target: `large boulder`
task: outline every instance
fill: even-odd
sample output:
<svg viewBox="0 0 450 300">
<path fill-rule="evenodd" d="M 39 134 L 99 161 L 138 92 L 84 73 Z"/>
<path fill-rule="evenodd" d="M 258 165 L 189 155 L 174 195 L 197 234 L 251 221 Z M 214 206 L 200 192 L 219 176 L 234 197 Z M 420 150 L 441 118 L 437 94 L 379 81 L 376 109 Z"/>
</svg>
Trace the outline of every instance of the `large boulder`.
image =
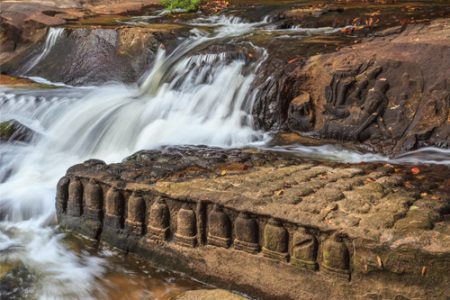
<svg viewBox="0 0 450 300">
<path fill-rule="evenodd" d="M 286 75 L 287 78 L 297 78 L 291 86 L 295 91 L 289 101 L 283 98 L 275 103 L 282 103 L 288 113 L 282 116 L 285 123 L 290 130 L 312 134 L 318 137 L 333 139 L 337 141 L 353 141 L 362 144 L 371 150 L 389 154 L 396 154 L 421 147 L 430 146 L 446 148 L 450 147 L 450 60 L 446 59 L 450 52 L 450 19 L 433 21 L 430 25 L 416 25 L 407 27 L 400 35 L 392 30 L 353 46 L 342 49 L 336 52 L 311 57 L 305 65 L 301 65 Z"/>
<path fill-rule="evenodd" d="M 251 149 L 221 149 L 201 147 L 184 147 L 139 152 L 120 163 L 108 165 L 101 161 L 93 160 L 71 167 L 58 184 L 56 202 L 58 220 L 61 226 L 151 260 L 168 268 L 183 272 L 219 287 L 244 292 L 253 297 L 264 299 L 444 299 L 450 292 L 450 236 L 448 214 L 450 210 L 449 166 L 422 166 L 418 168 L 378 164 L 362 164 L 354 165 L 309 161 L 290 155 Z"/>
<path fill-rule="evenodd" d="M 163 44 L 167 44 L 176 39 L 174 31 L 181 29 L 181 26 L 173 25 L 156 25 L 141 27 L 115 26 L 106 26 L 102 27 L 92 26 L 63 28 L 57 35 L 54 31 L 54 45 L 42 43 L 40 47 L 36 47 L 15 59 L 10 61 L 3 66 L 3 71 L 7 73 L 25 74 L 29 76 L 39 76 L 55 82 L 62 82 L 73 85 L 92 84 L 99 84 L 111 81 L 130 82 L 136 82 L 149 68 L 154 59 L 159 47 Z M 45 55 L 42 55 L 46 46 L 51 46 L 46 50 Z M 32 62 L 41 56 L 38 63 Z"/>
</svg>

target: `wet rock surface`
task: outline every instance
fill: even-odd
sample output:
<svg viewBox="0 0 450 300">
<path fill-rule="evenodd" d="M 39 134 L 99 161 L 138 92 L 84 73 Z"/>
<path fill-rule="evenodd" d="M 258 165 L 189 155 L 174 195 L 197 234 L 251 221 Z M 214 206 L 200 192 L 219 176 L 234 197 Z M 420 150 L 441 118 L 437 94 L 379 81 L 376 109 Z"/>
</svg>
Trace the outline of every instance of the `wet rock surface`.
<svg viewBox="0 0 450 300">
<path fill-rule="evenodd" d="M 410 25 L 400 34 L 390 34 L 384 37 L 374 37 L 359 44 L 332 53 L 314 56 L 307 60 L 296 63 L 297 67 L 289 66 L 279 82 L 270 83 L 275 87 L 276 92 L 271 92 L 271 88 L 266 89 L 268 97 L 254 106 L 264 128 L 285 128 L 319 137 L 341 141 L 354 141 L 364 145 L 370 150 L 387 154 L 396 154 L 426 146 L 449 148 L 449 102 L 450 89 L 448 83 L 450 65 L 445 58 L 450 51 L 449 29 L 450 25 L 448 19 L 434 21 L 429 25 Z"/>
<path fill-rule="evenodd" d="M 34 131 L 19 122 L 15 120 L 10 120 L 8 121 L 0 122 L 0 142 L 29 142 L 32 138 L 34 134 Z"/>
<path fill-rule="evenodd" d="M 251 149 L 233 150 L 195 147 L 191 148 L 168 148 L 158 151 L 141 151 L 117 164 L 107 165 L 101 161 L 93 160 L 72 167 L 59 182 L 56 203 L 59 223 L 64 227 L 105 242 L 222 287 L 246 292 L 253 296 L 274 299 L 312 299 L 335 298 L 358 299 L 371 296 L 392 299 L 397 297 L 445 299 L 449 292 L 448 264 L 450 252 L 449 219 L 450 171 L 447 166 L 423 167 L 416 169 L 394 165 L 368 164 L 353 165 L 308 161 L 278 153 L 266 152 Z"/>
<path fill-rule="evenodd" d="M 292 1 L 274 2 L 231 1 L 230 6 L 222 12 L 257 22 L 268 16 L 272 30 L 258 30 L 196 51 L 200 53 L 221 53 L 231 59 L 243 59 L 250 62 L 262 56 L 249 44 L 267 49 L 268 57 L 257 71 L 252 89 L 257 91 L 252 109 L 255 125 L 265 130 L 300 132 L 307 135 L 340 143 L 347 141 L 358 143 L 367 150 L 392 155 L 427 146 L 449 148 L 449 113 L 448 60 L 444 59 L 449 51 L 449 19 L 431 20 L 450 16 L 450 10 L 443 0 L 426 3 L 418 1 L 411 4 L 375 2 L 370 5 L 362 5 L 360 1 L 303 3 Z M 102 1 L 69 6 L 61 4 L 55 7 L 23 1 L 19 3 L 7 3 L 2 14 L 2 72 L 16 74 L 24 73 L 74 85 L 100 84 L 111 81 L 134 83 L 150 68 L 159 46 L 171 52 L 192 27 L 185 24 L 200 15 L 194 14 L 175 14 L 146 19 L 141 14 L 155 15 L 158 7 L 146 2 L 137 7 L 135 1 L 111 4 L 110 9 Z M 64 26 L 65 30 L 52 49 L 36 66 L 28 70 L 29 63 L 43 52 L 44 38 L 49 26 Z"/>
<path fill-rule="evenodd" d="M 30 272 L 24 265 L 20 263 L 16 263 L 0 262 L 0 297 L 3 299 L 21 299 L 29 297 L 33 294 L 33 285 L 36 280 L 35 275 Z"/>
<path fill-rule="evenodd" d="M 72 27 L 64 29 L 49 52 L 37 65 L 30 69 L 29 62 L 37 58 L 45 45 L 36 46 L 34 50 L 9 62 L 2 67 L 5 72 L 22 73 L 29 75 L 42 77 L 55 82 L 62 82 L 73 85 L 90 84 L 99 84 L 112 81 L 135 83 L 149 68 L 154 59 L 159 47 L 163 46 L 163 42 L 169 44 L 170 39 L 176 40 L 174 32 L 182 27 L 168 25 L 164 26 L 132 27 L 120 26 L 116 28 L 97 28 L 93 27 L 81 28 Z"/>
</svg>

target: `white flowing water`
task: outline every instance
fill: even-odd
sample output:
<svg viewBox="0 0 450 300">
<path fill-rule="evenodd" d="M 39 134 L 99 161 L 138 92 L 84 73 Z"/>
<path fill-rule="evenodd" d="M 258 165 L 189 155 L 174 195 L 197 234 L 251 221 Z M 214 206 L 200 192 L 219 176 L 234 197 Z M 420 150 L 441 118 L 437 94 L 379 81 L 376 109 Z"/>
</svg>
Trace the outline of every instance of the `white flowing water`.
<svg viewBox="0 0 450 300">
<path fill-rule="evenodd" d="M 450 149 L 445 149 L 433 147 L 426 147 L 411 151 L 406 152 L 395 157 L 388 157 L 380 154 L 372 153 L 363 153 L 353 150 L 347 149 L 342 146 L 327 144 L 329 145 L 311 146 L 297 145 L 293 145 L 281 147 L 281 146 L 266 149 L 268 150 L 291 153 L 291 154 L 314 159 L 336 161 L 346 163 L 351 163 L 372 162 L 398 164 L 405 164 L 418 165 L 423 164 L 446 165 L 450 165 Z"/>
<path fill-rule="evenodd" d="M 55 90 L 35 91 L 0 90 L 0 121 L 15 119 L 36 132 L 31 144 L 7 143 L 0 144 L 0 261 L 20 261 L 34 276 L 32 295 L 42 299 L 54 299 L 69 298 L 89 299 L 92 295 L 97 277 L 105 270 L 101 259 L 87 255 L 76 255 L 59 242 L 62 236 L 55 232 L 55 184 L 69 166 L 91 158 L 98 158 L 109 162 L 118 161 L 138 150 L 163 145 L 188 144 L 201 144 L 225 147 L 236 147 L 261 143 L 268 136 L 253 129 L 250 111 L 253 99 L 250 87 L 259 64 L 265 57 L 265 51 L 255 48 L 261 59 L 248 62 L 245 58 L 229 59 L 226 53 L 204 54 L 191 54 L 195 49 L 207 47 L 210 43 L 249 32 L 256 24 L 232 21 L 219 25 L 212 33 L 193 30 L 192 36 L 167 56 L 161 49 L 154 65 L 140 87 L 115 84 L 101 87 L 84 89 L 63 87 Z M 31 61 L 28 70 L 36 66 L 43 57 L 52 54 L 49 50 L 62 30 L 50 30 L 42 54 Z"/>
<path fill-rule="evenodd" d="M 28 73 L 45 58 L 47 57 L 53 47 L 56 43 L 59 38 L 63 33 L 64 32 L 64 28 L 50 28 L 47 34 L 46 40 L 43 46 L 43 47 L 42 51 L 25 65 L 22 68 L 19 72 L 21 75 L 25 75 Z"/>
</svg>

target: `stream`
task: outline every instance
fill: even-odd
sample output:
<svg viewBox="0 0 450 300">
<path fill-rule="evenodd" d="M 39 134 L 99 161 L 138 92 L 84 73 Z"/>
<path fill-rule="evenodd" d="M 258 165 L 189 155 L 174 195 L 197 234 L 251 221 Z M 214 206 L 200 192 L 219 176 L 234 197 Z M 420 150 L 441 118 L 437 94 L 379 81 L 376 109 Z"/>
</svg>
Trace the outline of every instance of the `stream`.
<svg viewBox="0 0 450 300">
<path fill-rule="evenodd" d="M 169 299 L 186 290 L 209 287 L 183 275 L 160 269 L 136 258 L 124 255 L 111 248 L 59 232 L 55 217 L 55 188 L 58 180 L 70 166 L 91 158 L 101 159 L 109 163 L 121 161 L 125 157 L 141 149 L 154 149 L 164 145 L 203 145 L 223 147 L 256 147 L 267 148 L 272 134 L 254 128 L 251 111 L 256 95 L 251 86 L 261 64 L 267 57 L 266 50 L 249 42 L 245 45 L 258 56 L 251 60 L 244 57 L 231 57 L 225 53 L 201 53 L 211 44 L 226 42 L 254 31 L 275 31 L 267 17 L 254 23 L 235 17 L 196 18 L 188 23 L 193 27 L 189 36 L 170 53 L 160 48 L 152 67 L 137 85 L 114 83 L 98 86 L 76 87 L 54 83 L 53 89 L 13 89 L 4 87 L 0 88 L 0 121 L 15 119 L 35 132 L 30 143 L 0 143 L 0 263 L 15 267 L 15 276 L 8 281 L 11 286 L 0 286 L 11 292 L 4 299 L 143 299 Z M 276 146 L 267 149 L 321 159 L 329 159 L 352 163 L 378 161 L 393 163 L 425 163 L 450 164 L 450 151 L 428 148 L 408 153 L 394 159 L 372 154 L 365 154 L 330 145 L 306 146 L 298 145 Z M 25 76 L 45 57 L 51 55 L 51 49 L 64 29 L 50 29 L 41 53 L 28 62 L 21 72 Z M 293 27 L 278 34 L 282 37 L 296 35 L 334 35 L 340 28 L 326 27 L 307 29 Z M 48 83 L 44 78 L 31 78 L 37 81 Z"/>
</svg>

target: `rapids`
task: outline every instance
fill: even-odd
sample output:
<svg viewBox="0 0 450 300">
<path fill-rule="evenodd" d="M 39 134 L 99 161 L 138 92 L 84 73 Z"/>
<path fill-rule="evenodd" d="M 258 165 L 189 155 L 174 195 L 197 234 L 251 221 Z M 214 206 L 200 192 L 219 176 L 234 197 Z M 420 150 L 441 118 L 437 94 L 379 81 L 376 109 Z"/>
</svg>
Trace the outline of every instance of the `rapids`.
<svg viewBox="0 0 450 300">
<path fill-rule="evenodd" d="M 42 299 L 80 298 L 85 299 L 92 297 L 97 278 L 105 272 L 104 260 L 84 253 L 76 255 L 67 249 L 60 241 L 63 236 L 56 233 L 54 209 L 54 193 L 56 182 L 69 166 L 90 158 L 97 158 L 110 162 L 117 161 L 140 149 L 157 147 L 166 144 L 202 144 L 226 147 L 237 147 L 261 143 L 269 136 L 253 129 L 250 113 L 253 98 L 250 86 L 259 63 L 265 58 L 263 49 L 255 49 L 261 53 L 259 61 L 249 62 L 242 58 L 230 60 L 225 54 L 188 54 L 221 39 L 246 33 L 262 23 L 243 23 L 236 19 L 223 19 L 211 33 L 194 29 L 191 36 L 168 56 L 162 50 L 158 53 L 154 68 L 146 75 L 140 87 L 114 84 L 93 88 L 62 87 L 54 90 L 40 91 L 21 91 L 3 89 L 0 93 L 1 121 L 15 119 L 36 132 L 31 144 L 0 144 L 0 211 L 2 216 L 0 242 L 3 261 L 19 261 L 36 276 L 32 293 Z M 51 53 L 51 49 L 63 29 L 52 29 L 49 33 L 41 54 L 30 61 L 21 74 L 25 74 Z"/>
<path fill-rule="evenodd" d="M 247 43 L 259 56 L 254 60 L 249 60 L 245 57 L 229 57 L 226 53 L 204 54 L 200 51 L 215 43 L 221 43 L 230 38 L 240 36 L 268 25 L 267 19 L 254 23 L 246 22 L 238 18 L 223 17 L 193 20 L 189 25 L 207 27 L 213 30 L 193 29 L 190 36 L 169 54 L 160 49 L 153 67 L 142 80 L 140 85 L 128 86 L 116 83 L 99 87 L 72 87 L 59 84 L 56 89 L 23 91 L 1 88 L 0 93 L 0 121 L 15 119 L 33 130 L 35 134 L 30 144 L 0 144 L 0 247 L 1 261 L 20 261 L 34 276 L 34 286 L 23 293 L 30 293 L 41 299 L 77 298 L 84 299 L 95 298 L 93 293 L 100 276 L 106 272 L 106 260 L 83 252 L 77 254 L 71 251 L 61 241 L 64 236 L 57 231 L 54 200 L 56 183 L 69 166 L 94 157 L 109 162 L 116 162 L 138 150 L 158 147 L 164 145 L 204 145 L 224 147 L 265 146 L 271 134 L 254 129 L 251 114 L 255 93 L 250 87 L 258 68 L 267 56 L 265 50 Z M 287 148 L 276 148 L 272 150 L 294 152 L 352 162 L 367 161 L 393 161 L 388 158 L 375 155 L 364 155 L 332 146 L 310 147 L 299 146 Z M 51 55 L 51 49 L 64 30 L 52 28 L 49 32 L 41 53 L 32 59 L 21 72 L 24 76 L 45 57 Z M 437 153 L 434 149 L 427 149 L 399 157 L 397 162 L 418 162 L 426 151 Z M 336 33 L 334 28 L 320 28 L 316 30 L 293 28 L 303 35 Z M 437 157 L 427 156 L 426 163 L 450 163 Z"/>
</svg>

